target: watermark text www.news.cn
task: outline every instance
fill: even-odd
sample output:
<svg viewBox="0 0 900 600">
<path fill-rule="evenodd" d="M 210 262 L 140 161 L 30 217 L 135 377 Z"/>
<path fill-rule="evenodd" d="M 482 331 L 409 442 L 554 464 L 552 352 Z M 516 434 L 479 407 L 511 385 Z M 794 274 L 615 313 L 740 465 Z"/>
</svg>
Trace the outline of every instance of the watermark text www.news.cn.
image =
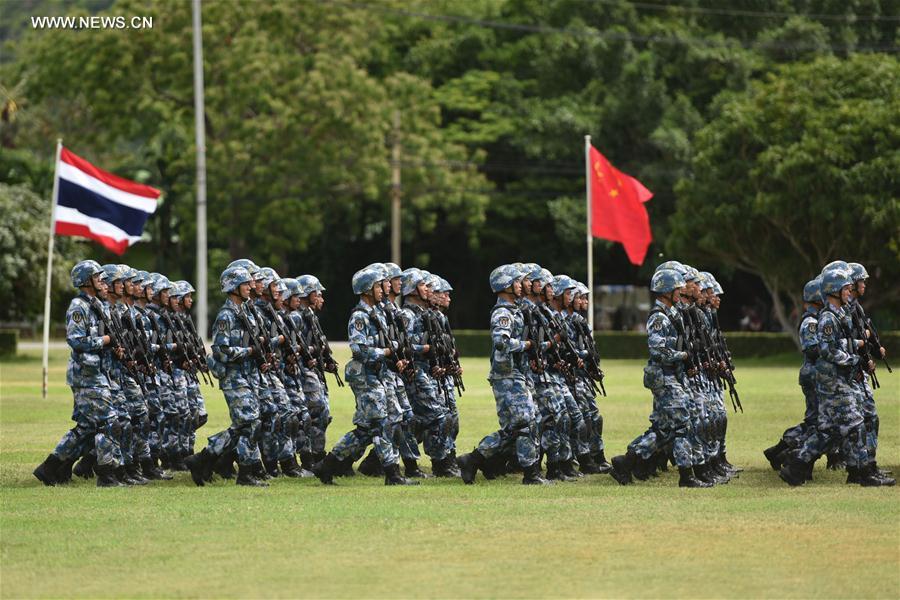
<svg viewBox="0 0 900 600">
<path fill-rule="evenodd" d="M 33 29 L 72 29 L 76 30 L 93 29 L 153 29 L 153 17 L 141 16 L 135 16 L 129 17 L 121 16 L 31 16 L 31 25 Z"/>
</svg>

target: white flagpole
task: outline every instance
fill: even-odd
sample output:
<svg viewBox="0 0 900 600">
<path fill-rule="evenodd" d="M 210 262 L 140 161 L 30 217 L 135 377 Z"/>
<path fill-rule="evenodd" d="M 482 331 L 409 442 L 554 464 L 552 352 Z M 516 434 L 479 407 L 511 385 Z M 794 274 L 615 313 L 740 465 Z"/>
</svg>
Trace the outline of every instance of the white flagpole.
<svg viewBox="0 0 900 600">
<path fill-rule="evenodd" d="M 57 141 L 56 160 L 54 167 L 54 179 L 51 202 L 47 265 L 44 310 L 42 360 L 43 379 L 42 384 L 42 398 L 46 400 L 48 389 L 49 355 L 49 344 L 51 297 L 52 268 L 55 234 L 55 213 L 57 202 L 59 179 L 58 167 L 62 146 L 62 141 L 59 137 Z"/>
<path fill-rule="evenodd" d="M 207 265 L 207 220 L 205 114 L 201 15 L 200 0 L 193 0 L 192 6 L 195 121 L 197 189 L 196 215 L 197 219 L 196 256 L 197 306 L 196 317 L 198 334 L 202 340 L 207 340 L 208 298 Z"/>
<path fill-rule="evenodd" d="M 590 331 L 594 332 L 594 296 L 593 273 L 593 259 L 592 250 L 593 246 L 592 225 L 591 179 L 590 151 L 591 145 L 591 135 L 585 135 L 585 151 L 586 205 L 586 234 L 587 256 L 587 281 L 589 305 L 588 306 L 588 322 Z"/>
</svg>

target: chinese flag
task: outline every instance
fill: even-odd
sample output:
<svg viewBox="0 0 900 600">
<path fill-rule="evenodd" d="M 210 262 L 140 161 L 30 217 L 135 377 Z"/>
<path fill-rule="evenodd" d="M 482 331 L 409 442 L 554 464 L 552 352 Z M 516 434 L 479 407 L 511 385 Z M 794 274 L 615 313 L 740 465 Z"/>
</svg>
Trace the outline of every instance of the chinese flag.
<svg viewBox="0 0 900 600">
<path fill-rule="evenodd" d="M 644 204 L 654 195 L 637 180 L 615 169 L 603 155 L 591 145 L 590 150 L 591 228 L 592 236 L 622 243 L 631 263 L 637 265 L 642 265 L 652 237 L 647 210 Z"/>
</svg>

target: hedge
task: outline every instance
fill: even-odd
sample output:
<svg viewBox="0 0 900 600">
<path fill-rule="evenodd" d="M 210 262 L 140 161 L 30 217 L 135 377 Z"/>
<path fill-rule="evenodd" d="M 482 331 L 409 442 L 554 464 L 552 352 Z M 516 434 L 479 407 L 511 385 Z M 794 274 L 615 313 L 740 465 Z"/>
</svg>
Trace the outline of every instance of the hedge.
<svg viewBox="0 0 900 600">
<path fill-rule="evenodd" d="M 726 337 L 729 348 L 736 359 L 798 353 L 797 347 L 788 333 L 726 332 Z M 647 358 L 646 334 L 641 332 L 595 332 L 595 340 L 603 358 Z M 489 331 L 485 330 L 454 330 L 460 355 L 470 357 L 489 357 L 491 345 Z M 889 358 L 898 356 L 900 352 L 900 331 L 881 332 L 882 343 L 886 346 Z"/>
<path fill-rule="evenodd" d="M 18 333 L 13 330 L 0 330 L 0 357 L 16 356 L 17 348 Z"/>
</svg>

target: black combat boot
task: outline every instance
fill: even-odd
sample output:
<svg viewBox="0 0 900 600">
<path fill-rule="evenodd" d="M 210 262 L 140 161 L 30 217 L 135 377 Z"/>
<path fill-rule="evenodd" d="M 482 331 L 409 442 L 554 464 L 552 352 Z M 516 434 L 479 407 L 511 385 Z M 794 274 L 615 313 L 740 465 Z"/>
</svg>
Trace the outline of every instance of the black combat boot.
<svg viewBox="0 0 900 600">
<path fill-rule="evenodd" d="M 428 475 L 421 470 L 418 465 L 416 460 L 411 458 L 403 458 L 404 470 L 406 478 L 428 478 Z"/>
<path fill-rule="evenodd" d="M 373 448 L 360 464 L 357 470 L 361 474 L 372 477 L 379 477 L 385 475 L 385 473 L 380 461 L 374 449 Z"/>
<path fill-rule="evenodd" d="M 669 461 L 670 459 L 666 452 L 660 451 L 655 454 L 657 462 L 657 470 L 660 472 L 668 472 Z"/>
<path fill-rule="evenodd" d="M 453 460 L 449 455 L 442 459 L 432 459 L 432 473 L 435 477 L 444 478 L 453 478 L 461 475 L 455 460 Z"/>
<path fill-rule="evenodd" d="M 269 484 L 264 481 L 257 479 L 253 474 L 260 468 L 259 463 L 249 465 L 238 464 L 238 472 L 236 480 L 236 485 L 259 487 L 268 487 Z"/>
<path fill-rule="evenodd" d="M 615 456 L 612 460 L 610 474 L 620 485 L 627 485 L 633 483 L 632 472 L 637 456 L 633 451 L 628 450 L 626 455 Z"/>
<path fill-rule="evenodd" d="M 835 471 L 843 470 L 847 467 L 846 463 L 841 456 L 839 452 L 832 452 L 827 454 L 827 458 L 826 469 L 831 470 L 837 470 Z"/>
<path fill-rule="evenodd" d="M 598 467 L 594 462 L 593 459 L 589 453 L 584 453 L 577 457 L 579 467 L 579 471 L 583 474 L 597 474 L 601 472 Z"/>
<path fill-rule="evenodd" d="M 385 466 L 383 468 L 385 475 L 385 486 L 402 485 L 419 485 L 420 481 L 407 479 L 400 475 L 400 471 L 399 464 L 396 463 L 391 465 Z"/>
<path fill-rule="evenodd" d="M 804 462 L 794 455 L 788 455 L 782 467 L 779 471 L 780 478 L 791 486 L 800 486 L 804 484 L 807 479 L 807 475 L 809 464 Z"/>
<path fill-rule="evenodd" d="M 482 473 L 486 480 L 493 480 L 506 475 L 507 471 L 507 457 L 502 453 L 498 453 L 487 459 L 485 459 L 484 463 L 480 468 Z M 456 464 L 460 465 L 459 459 L 457 459 Z"/>
<path fill-rule="evenodd" d="M 160 464 L 159 458 L 158 454 L 151 452 L 151 456 L 150 459 L 155 470 L 158 475 L 157 479 L 164 480 L 171 480 L 175 477 L 159 466 Z"/>
<path fill-rule="evenodd" d="M 505 473 L 523 473 L 524 471 L 523 467 L 519 463 L 517 455 L 513 454 L 511 457 L 507 457 L 507 460 L 505 466 Z"/>
<path fill-rule="evenodd" d="M 354 477 L 356 473 L 353 468 L 354 461 L 353 457 L 349 457 L 339 462 L 334 475 L 340 477 Z M 316 464 L 317 464 L 326 458 L 323 456 Z M 312 470 L 315 474 L 315 469 Z"/>
<path fill-rule="evenodd" d="M 73 474 L 86 479 L 94 478 L 94 466 L 96 463 L 96 457 L 91 451 L 86 454 L 84 454 L 78 462 L 73 465 Z"/>
<path fill-rule="evenodd" d="M 187 458 L 185 462 L 190 472 L 192 481 L 199 487 L 203 487 L 206 480 L 205 475 L 211 464 L 216 461 L 216 457 L 210 453 L 208 449 L 204 448 L 200 453 L 194 454 Z"/>
<path fill-rule="evenodd" d="M 892 475 L 892 471 L 880 468 L 875 460 L 874 459 L 871 463 L 870 462 L 871 466 L 878 475 L 882 477 L 888 477 Z"/>
<path fill-rule="evenodd" d="M 114 470 L 115 477 L 122 483 L 128 486 L 142 485 L 146 485 L 147 481 L 142 478 L 139 479 L 132 477 L 126 465 L 121 465 Z"/>
<path fill-rule="evenodd" d="M 788 446 L 782 439 L 777 444 L 764 450 L 764 455 L 772 468 L 776 472 L 780 470 L 783 464 L 784 456 L 784 452 L 788 450 Z"/>
<path fill-rule="evenodd" d="M 57 471 L 57 484 L 65 484 L 70 483 L 73 475 L 72 471 L 75 460 L 71 458 L 61 462 L 61 463 Z"/>
<path fill-rule="evenodd" d="M 216 458 L 211 455 L 209 456 L 214 459 L 211 468 L 212 472 L 222 478 L 228 480 L 232 479 L 236 476 L 236 472 L 234 468 L 234 464 L 236 459 L 236 451 L 229 451 Z M 210 480 L 203 478 L 208 482 Z"/>
<path fill-rule="evenodd" d="M 141 460 L 141 470 L 144 477 L 149 480 L 161 480 L 160 474 L 150 458 L 145 458 Z"/>
<path fill-rule="evenodd" d="M 894 479 L 889 477 L 880 477 L 870 463 L 865 467 L 847 467 L 848 475 L 847 484 L 855 483 L 865 487 L 871 487 L 892 486 L 896 483 Z"/>
<path fill-rule="evenodd" d="M 300 465 L 302 470 L 308 471 L 312 474 L 312 467 L 317 461 L 314 457 L 313 453 L 308 451 L 301 451 L 300 454 Z"/>
<path fill-rule="evenodd" d="M 743 472 L 744 469 L 733 465 L 728 461 L 724 449 L 721 453 L 721 456 L 724 466 L 728 469 L 734 473 L 738 473 Z"/>
<path fill-rule="evenodd" d="M 186 472 L 189 470 L 185 463 L 185 458 L 182 454 L 178 453 L 179 454 L 174 454 L 169 457 L 169 461 L 172 471 L 177 472 Z"/>
<path fill-rule="evenodd" d="M 523 468 L 523 476 L 522 485 L 549 485 L 553 482 L 551 482 L 541 476 L 540 463 L 536 462 L 531 465 Z"/>
<path fill-rule="evenodd" d="M 53 454 L 49 454 L 47 458 L 33 471 L 34 476 L 47 486 L 53 486 L 59 483 L 59 472 L 62 466 L 62 461 Z"/>
<path fill-rule="evenodd" d="M 479 469 L 483 467 L 485 463 L 485 459 L 481 453 L 476 449 L 471 453 L 458 457 L 457 462 L 461 472 L 461 477 L 465 484 L 474 484 L 476 475 Z"/>
<path fill-rule="evenodd" d="M 93 469 L 97 476 L 96 485 L 98 487 L 120 487 L 123 485 L 116 477 L 114 473 L 114 468 L 110 465 L 97 465 L 93 467 Z"/>
<path fill-rule="evenodd" d="M 264 460 L 263 463 L 266 472 L 270 478 L 277 478 L 281 476 L 281 473 L 279 469 L 278 461 L 274 459 Z"/>
<path fill-rule="evenodd" d="M 601 450 L 592 456 L 593 461 L 598 469 L 598 473 L 602 474 L 607 473 L 612 469 L 612 465 L 608 462 L 605 456 L 604 450 Z"/>
<path fill-rule="evenodd" d="M 137 485 L 145 485 L 150 481 L 143 477 L 138 464 L 135 461 L 126 465 L 126 470 L 129 477 L 133 480 L 135 480 Z"/>
<path fill-rule="evenodd" d="M 301 472 L 300 465 L 297 463 L 295 455 L 290 458 L 280 461 L 280 467 L 282 472 L 286 477 L 297 478 L 301 477 L 302 473 Z"/>
<path fill-rule="evenodd" d="M 332 485 L 334 484 L 333 478 L 342 464 L 330 451 L 324 458 L 313 466 L 313 472 L 323 484 Z"/>
<path fill-rule="evenodd" d="M 252 473 L 253 477 L 261 481 L 267 481 L 272 478 L 268 472 L 263 461 L 259 460 L 253 464 L 252 469 Z"/>
<path fill-rule="evenodd" d="M 713 484 L 702 481 L 694 477 L 693 470 L 689 467 L 679 467 L 679 471 L 680 477 L 678 487 L 693 488 L 709 488 L 713 486 Z"/>
<path fill-rule="evenodd" d="M 570 477 L 564 473 L 561 467 L 561 462 L 548 460 L 547 464 L 546 479 L 550 481 L 574 481 L 575 478 Z"/>
<path fill-rule="evenodd" d="M 575 469 L 573 459 L 570 459 L 560 462 L 560 468 L 563 473 L 567 476 L 571 478 L 576 479 L 583 477 L 583 473 L 582 473 Z"/>
</svg>

